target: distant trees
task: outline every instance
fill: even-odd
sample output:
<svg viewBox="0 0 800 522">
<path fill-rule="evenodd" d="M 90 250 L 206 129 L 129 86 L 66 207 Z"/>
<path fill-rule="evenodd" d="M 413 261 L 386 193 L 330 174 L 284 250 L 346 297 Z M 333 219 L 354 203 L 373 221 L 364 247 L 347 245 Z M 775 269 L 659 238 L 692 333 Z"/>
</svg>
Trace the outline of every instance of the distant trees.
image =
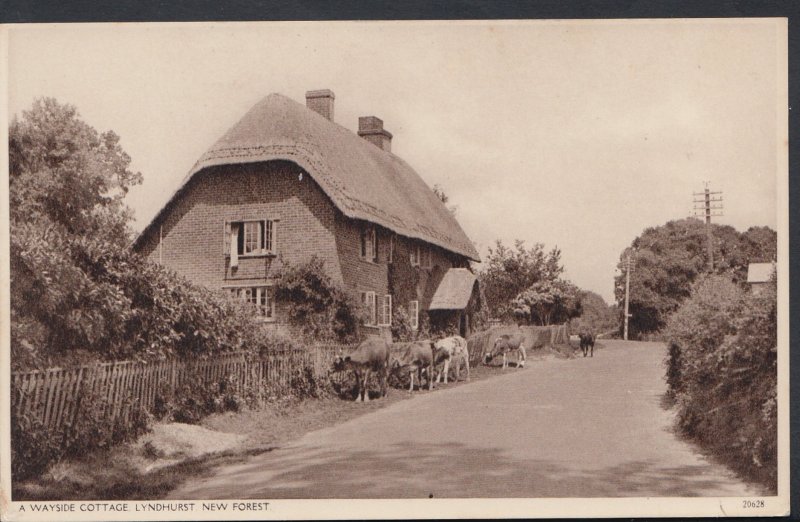
<svg viewBox="0 0 800 522">
<path fill-rule="evenodd" d="M 571 318 L 581 314 L 581 294 L 579 288 L 568 281 L 560 279 L 545 279 L 538 281 L 519 294 L 512 302 L 515 315 L 519 318 L 523 318 L 530 324 L 547 325 L 565 322 Z"/>
<path fill-rule="evenodd" d="M 624 300 L 625 286 L 625 260 L 629 252 L 635 259 L 635 267 L 630 276 L 630 333 L 634 337 L 641 333 L 655 332 L 661 330 L 670 316 L 690 294 L 693 282 L 708 269 L 706 228 L 704 223 L 695 219 L 682 219 L 668 222 L 664 225 L 647 229 L 621 253 L 618 267 L 619 273 L 615 279 L 615 296 L 621 308 Z M 712 229 L 715 274 L 725 274 L 734 282 L 745 282 L 748 263 L 754 262 L 767 262 L 775 259 L 777 248 L 777 234 L 767 227 L 754 227 L 741 234 L 732 227 L 713 224 Z"/>
<path fill-rule="evenodd" d="M 531 324 L 545 325 L 562 323 L 581 313 L 581 291 L 570 282 L 561 278 L 564 269 L 560 261 L 561 251 L 556 247 L 546 252 L 543 244 L 537 243 L 528 249 L 522 240 L 516 240 L 513 248 L 508 247 L 498 240 L 493 249 L 490 246 L 485 268 L 479 275 L 484 291 L 489 312 L 493 317 Z"/>
<path fill-rule="evenodd" d="M 432 189 L 435 195 L 439 198 L 442 203 L 446 205 L 449 211 L 455 216 L 458 210 L 458 205 L 447 205 L 450 199 L 449 198 L 444 191 L 444 190 L 439 184 L 435 184 Z"/>
<path fill-rule="evenodd" d="M 616 305 L 610 305 L 597 293 L 590 291 L 582 291 L 580 298 L 580 316 L 572 322 L 574 332 L 587 331 L 597 334 L 610 332 L 617 329 L 620 323 L 620 318 L 619 311 Z"/>
</svg>

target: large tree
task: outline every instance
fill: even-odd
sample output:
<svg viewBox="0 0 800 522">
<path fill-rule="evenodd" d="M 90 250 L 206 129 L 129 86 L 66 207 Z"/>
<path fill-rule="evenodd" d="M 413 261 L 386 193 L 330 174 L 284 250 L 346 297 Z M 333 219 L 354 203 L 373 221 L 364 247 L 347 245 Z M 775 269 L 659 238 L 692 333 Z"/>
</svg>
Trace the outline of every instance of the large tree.
<svg viewBox="0 0 800 522">
<path fill-rule="evenodd" d="M 670 316 L 690 294 L 692 285 L 699 275 L 709 271 L 706 224 L 696 219 L 683 219 L 669 222 L 661 226 L 648 228 L 621 253 L 615 284 L 615 296 L 621 310 L 624 306 L 626 261 L 629 255 L 633 260 L 633 268 L 630 275 L 629 326 L 631 336 L 661 330 Z M 740 233 L 730 226 L 711 224 L 713 251 L 714 273 L 725 274 L 736 283 L 746 281 L 747 265 L 752 262 L 769 261 L 775 258 L 777 235 L 767 227 L 759 227 Z"/>
<path fill-rule="evenodd" d="M 485 267 L 479 274 L 481 284 L 485 293 L 487 306 L 492 317 L 510 320 L 514 318 L 514 301 L 518 295 L 540 281 L 552 281 L 558 278 L 563 271 L 560 261 L 560 251 L 557 247 L 547 252 L 540 242 L 527 249 L 523 240 L 516 240 L 513 248 L 508 247 L 498 240 L 494 248 L 490 247 L 485 263 Z"/>
<path fill-rule="evenodd" d="M 9 130 L 9 175 L 10 213 L 13 235 L 15 223 L 31 223 L 41 225 L 63 235 L 88 235 L 123 244 L 129 239 L 130 233 L 127 227 L 132 213 L 122 202 L 130 186 L 141 183 L 142 175 L 130 169 L 131 158 L 121 149 L 118 136 L 112 131 L 100 133 L 79 118 L 74 106 L 60 104 L 53 98 L 36 99 L 31 110 L 24 111 L 21 118 L 14 117 Z"/>
</svg>

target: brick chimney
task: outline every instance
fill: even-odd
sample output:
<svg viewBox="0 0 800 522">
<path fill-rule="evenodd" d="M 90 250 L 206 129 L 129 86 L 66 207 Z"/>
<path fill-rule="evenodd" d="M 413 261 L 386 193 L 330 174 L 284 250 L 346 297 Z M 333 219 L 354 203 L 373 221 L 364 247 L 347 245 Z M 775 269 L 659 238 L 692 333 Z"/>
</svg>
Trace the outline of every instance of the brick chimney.
<svg viewBox="0 0 800 522">
<path fill-rule="evenodd" d="M 325 89 L 319 90 L 307 91 L 305 95 L 307 108 L 311 109 L 331 121 L 334 119 L 334 103 L 335 95 L 331 90 Z"/>
<path fill-rule="evenodd" d="M 383 121 L 375 116 L 366 116 L 364 117 L 359 117 L 359 126 L 358 135 L 365 139 L 374 145 L 388 152 L 391 152 L 391 146 L 392 134 L 383 128 Z"/>
</svg>

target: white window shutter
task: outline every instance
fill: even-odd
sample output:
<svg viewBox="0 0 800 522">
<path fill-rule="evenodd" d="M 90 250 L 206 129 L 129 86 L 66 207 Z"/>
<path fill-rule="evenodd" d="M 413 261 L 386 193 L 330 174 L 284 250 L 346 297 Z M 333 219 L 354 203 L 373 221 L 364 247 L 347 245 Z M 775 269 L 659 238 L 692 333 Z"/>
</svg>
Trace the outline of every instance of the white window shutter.
<svg viewBox="0 0 800 522">
<path fill-rule="evenodd" d="M 230 234 L 230 267 L 238 267 L 238 237 L 240 228 L 238 224 L 232 224 Z"/>
<path fill-rule="evenodd" d="M 230 238 L 231 231 L 230 229 L 231 225 L 229 221 L 224 221 L 223 226 L 223 255 L 230 255 L 230 247 L 231 243 Z"/>
<path fill-rule="evenodd" d="M 272 234 L 272 239 L 271 252 L 277 254 L 278 252 L 278 230 L 279 220 L 272 220 L 271 232 Z"/>
</svg>

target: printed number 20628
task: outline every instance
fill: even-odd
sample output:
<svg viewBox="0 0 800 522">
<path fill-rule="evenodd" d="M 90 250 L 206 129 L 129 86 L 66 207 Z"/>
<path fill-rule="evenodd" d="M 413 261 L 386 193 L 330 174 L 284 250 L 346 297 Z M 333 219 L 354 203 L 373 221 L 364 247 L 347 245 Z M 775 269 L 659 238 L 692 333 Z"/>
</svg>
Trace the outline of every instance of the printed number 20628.
<svg viewBox="0 0 800 522">
<path fill-rule="evenodd" d="M 742 507 L 745 508 L 763 508 L 765 505 L 764 500 L 760 499 L 756 500 L 743 500 L 742 503 Z"/>
</svg>

